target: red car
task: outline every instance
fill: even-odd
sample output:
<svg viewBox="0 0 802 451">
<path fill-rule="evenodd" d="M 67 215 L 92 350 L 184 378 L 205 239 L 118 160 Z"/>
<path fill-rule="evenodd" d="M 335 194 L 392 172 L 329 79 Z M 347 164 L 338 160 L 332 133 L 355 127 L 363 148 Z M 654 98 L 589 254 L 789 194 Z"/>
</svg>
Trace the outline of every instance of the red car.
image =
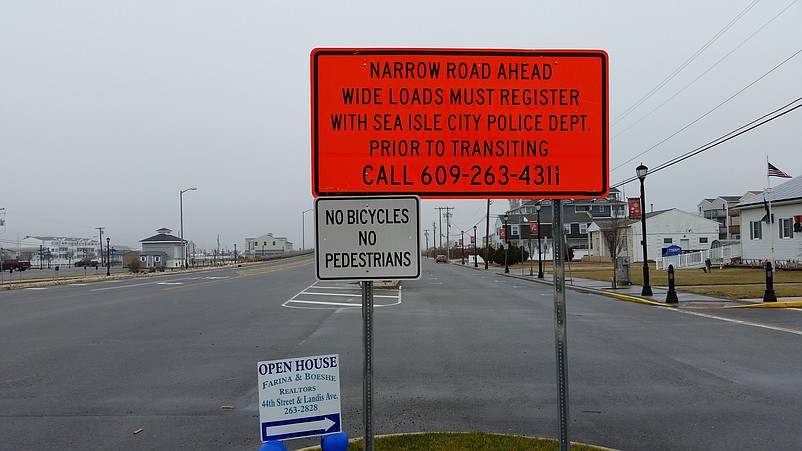
<svg viewBox="0 0 802 451">
<path fill-rule="evenodd" d="M 435 261 L 437 263 L 447 263 L 447 257 L 444 255 L 437 255 Z"/>
</svg>

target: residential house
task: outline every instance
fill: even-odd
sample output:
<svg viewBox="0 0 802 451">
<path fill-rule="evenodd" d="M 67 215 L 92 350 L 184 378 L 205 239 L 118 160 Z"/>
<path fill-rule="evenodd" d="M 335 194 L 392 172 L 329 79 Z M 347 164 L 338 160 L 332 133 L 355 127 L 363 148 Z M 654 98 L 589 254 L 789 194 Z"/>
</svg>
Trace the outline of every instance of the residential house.
<svg viewBox="0 0 802 451">
<path fill-rule="evenodd" d="M 742 260 L 774 260 L 798 263 L 802 258 L 802 175 L 754 196 L 747 194 L 735 208 L 739 211 L 744 230 L 741 236 Z"/>
<path fill-rule="evenodd" d="M 248 257 L 261 257 L 259 256 L 281 253 L 293 252 L 293 244 L 284 237 L 275 236 L 271 233 L 255 238 L 245 238 L 245 255 Z"/>
<path fill-rule="evenodd" d="M 87 259 L 100 260 L 101 252 L 101 244 L 98 240 L 87 238 L 39 236 L 28 236 L 20 241 L 19 255 L 24 259 L 30 260 L 34 266 L 62 265 L 69 265 L 78 260 Z M 105 250 L 102 256 L 105 260 Z"/>
<path fill-rule="evenodd" d="M 719 223 L 720 222 L 674 208 L 646 213 L 646 229 L 647 259 L 656 260 L 662 256 L 662 249 L 676 244 L 681 247 L 683 253 L 696 252 L 710 249 L 713 242 L 719 239 Z M 630 230 L 627 234 L 630 238 L 627 244 L 631 261 L 643 261 L 642 228 L 641 220 L 630 220 L 628 226 Z"/>
<path fill-rule="evenodd" d="M 141 246 L 141 250 L 139 254 L 141 268 L 154 268 L 158 269 L 171 268 L 178 268 L 183 266 L 183 252 L 184 248 L 182 239 L 171 235 L 172 230 L 165 228 L 157 229 L 157 234 L 148 238 L 140 240 Z"/>
<path fill-rule="evenodd" d="M 738 213 L 734 208 L 741 200 L 741 196 L 720 196 L 714 199 L 703 199 L 697 206 L 699 216 L 719 222 L 719 240 L 736 240 L 740 238 L 740 217 Z"/>
<path fill-rule="evenodd" d="M 589 237 L 588 228 L 595 218 L 616 218 L 625 217 L 627 212 L 627 203 L 620 198 L 620 193 L 616 188 L 611 188 L 608 197 L 603 199 L 569 199 L 561 202 L 564 233 L 568 247 L 574 249 L 574 258 L 578 259 L 585 255 L 592 255 L 593 251 Z M 531 229 L 529 225 L 537 222 L 539 204 L 541 247 L 541 252 L 550 255 L 552 235 L 552 200 L 532 200 L 510 199 L 511 208 L 508 212 L 508 226 L 510 230 L 510 238 L 514 244 L 521 245 L 530 238 L 537 239 L 536 227 Z M 497 218 L 495 225 L 497 231 L 503 228 L 503 221 Z M 497 239 L 496 246 L 502 241 Z"/>
</svg>

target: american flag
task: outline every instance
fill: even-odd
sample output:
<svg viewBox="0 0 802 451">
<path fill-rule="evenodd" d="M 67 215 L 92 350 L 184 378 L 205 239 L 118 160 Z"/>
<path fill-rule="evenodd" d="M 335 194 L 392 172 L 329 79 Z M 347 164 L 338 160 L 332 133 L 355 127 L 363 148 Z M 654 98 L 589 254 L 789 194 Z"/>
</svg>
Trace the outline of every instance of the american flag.
<svg viewBox="0 0 802 451">
<path fill-rule="evenodd" d="M 780 170 L 776 167 L 774 166 L 770 163 L 768 163 L 768 176 L 771 176 L 785 178 L 793 178 L 790 175 Z"/>
</svg>

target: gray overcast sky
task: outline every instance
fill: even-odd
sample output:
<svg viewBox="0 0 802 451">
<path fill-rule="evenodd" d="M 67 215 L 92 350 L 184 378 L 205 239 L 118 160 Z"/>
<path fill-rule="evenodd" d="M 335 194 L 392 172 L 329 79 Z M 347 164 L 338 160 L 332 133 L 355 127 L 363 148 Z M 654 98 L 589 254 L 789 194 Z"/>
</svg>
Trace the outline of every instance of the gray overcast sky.
<svg viewBox="0 0 802 451">
<path fill-rule="evenodd" d="M 185 236 L 203 248 L 215 247 L 218 233 L 222 247 L 242 246 L 244 238 L 271 232 L 302 246 L 302 211 L 313 207 L 310 177 L 309 53 L 314 47 L 424 47 L 542 49 L 604 49 L 610 56 L 611 183 L 631 178 L 640 161 L 652 168 L 721 136 L 801 96 L 802 54 L 793 58 L 718 109 L 644 155 L 638 156 L 700 117 L 802 49 L 802 4 L 789 0 L 645 1 L 410 1 L 397 2 L 267 1 L 77 1 L 1 0 L 0 9 L 0 206 L 5 208 L 7 223 L 0 241 L 7 246 L 28 235 L 92 237 L 101 225 L 113 242 L 134 247 L 161 227 L 179 230 L 179 191 L 194 186 L 199 191 L 184 193 Z M 693 212 L 700 199 L 766 188 L 766 160 L 794 176 L 802 175 L 802 108 L 691 159 L 648 177 L 646 201 L 658 209 L 675 207 Z M 422 203 L 422 227 L 430 229 L 438 206 L 455 206 L 453 232 L 483 224 L 485 200 L 427 200 Z M 750 5 L 745 14 L 652 96 L 621 119 L 623 115 L 715 37 Z M 312 213 L 306 215 L 306 247 L 313 246 Z M 506 199 L 493 202 L 494 215 L 508 208 Z M 627 196 L 637 196 L 637 183 L 624 185 Z"/>
</svg>

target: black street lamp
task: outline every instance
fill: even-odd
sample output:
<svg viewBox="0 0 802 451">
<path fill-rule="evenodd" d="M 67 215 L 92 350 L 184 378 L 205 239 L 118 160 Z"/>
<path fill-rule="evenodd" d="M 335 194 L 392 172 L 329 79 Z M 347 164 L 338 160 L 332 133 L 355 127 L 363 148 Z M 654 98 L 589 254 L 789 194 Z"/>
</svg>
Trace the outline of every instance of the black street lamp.
<svg viewBox="0 0 802 451">
<path fill-rule="evenodd" d="M 542 263 L 541 244 L 541 230 L 540 217 L 541 203 L 539 202 L 535 205 L 537 216 L 537 234 L 538 256 L 538 278 L 543 280 L 544 276 Z"/>
<path fill-rule="evenodd" d="M 107 243 L 106 254 L 107 272 L 107 276 L 110 276 L 110 239 L 108 236 L 106 239 Z"/>
<path fill-rule="evenodd" d="M 477 226 L 473 226 L 474 234 L 474 267 L 476 268 L 478 267 L 477 246 Z"/>
<path fill-rule="evenodd" d="M 505 214 L 501 217 L 504 224 L 504 230 L 505 262 L 505 273 L 509 273 L 508 256 L 508 251 L 509 243 L 507 227 L 509 216 Z"/>
<path fill-rule="evenodd" d="M 641 163 L 636 169 L 637 176 L 640 181 L 641 205 L 642 244 L 643 250 L 643 284 L 642 295 L 651 296 L 653 294 L 649 279 L 649 272 L 647 252 L 646 227 L 646 218 L 644 182 L 649 169 Z"/>
</svg>

